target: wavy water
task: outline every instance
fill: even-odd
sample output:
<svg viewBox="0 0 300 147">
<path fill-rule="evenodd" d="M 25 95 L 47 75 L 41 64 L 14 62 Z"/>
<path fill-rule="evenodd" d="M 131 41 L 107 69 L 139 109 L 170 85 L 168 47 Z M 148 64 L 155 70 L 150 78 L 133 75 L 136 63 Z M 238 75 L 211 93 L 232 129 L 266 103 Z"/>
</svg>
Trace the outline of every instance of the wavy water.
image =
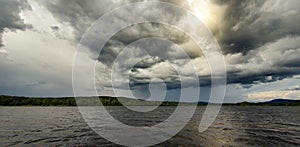
<svg viewBox="0 0 300 147">
<path fill-rule="evenodd" d="M 199 106 L 193 118 L 187 126 L 175 136 L 169 140 L 157 145 L 160 146 L 300 146 L 300 107 L 259 107 L 255 106 L 247 107 L 228 107 L 224 106 L 221 110 L 217 118 L 211 127 L 203 133 L 198 132 L 199 121 L 205 108 Z M 91 129 L 88 126 L 82 118 L 77 107 L 0 107 L 0 146 L 118 146 L 106 140 L 101 137 Z M 144 115 L 141 113 L 131 113 L 123 107 L 107 107 L 108 111 L 116 118 L 129 125 L 140 126 L 149 126 L 154 125 L 162 121 L 172 113 L 174 109 L 171 107 L 161 107 L 150 115 Z"/>
</svg>

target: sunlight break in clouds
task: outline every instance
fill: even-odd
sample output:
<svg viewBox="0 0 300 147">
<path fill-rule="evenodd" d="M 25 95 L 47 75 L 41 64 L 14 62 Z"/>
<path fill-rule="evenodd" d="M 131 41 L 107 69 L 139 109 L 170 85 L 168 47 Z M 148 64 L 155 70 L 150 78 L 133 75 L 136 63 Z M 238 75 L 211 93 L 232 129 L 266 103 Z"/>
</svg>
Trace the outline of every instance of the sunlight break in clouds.
<svg viewBox="0 0 300 147">
<path fill-rule="evenodd" d="M 254 93 L 248 95 L 248 99 L 250 99 L 252 101 L 264 101 L 271 100 L 275 98 L 290 99 L 296 99 L 300 100 L 300 91 L 296 90 L 287 90 L 285 91 L 270 91 Z"/>
<path fill-rule="evenodd" d="M 213 3 L 209 0 L 188 0 L 188 3 L 190 8 L 195 15 L 209 28 L 213 31 L 221 27 L 219 26 L 222 25 L 223 18 L 227 7 L 226 5 L 217 5 Z"/>
</svg>

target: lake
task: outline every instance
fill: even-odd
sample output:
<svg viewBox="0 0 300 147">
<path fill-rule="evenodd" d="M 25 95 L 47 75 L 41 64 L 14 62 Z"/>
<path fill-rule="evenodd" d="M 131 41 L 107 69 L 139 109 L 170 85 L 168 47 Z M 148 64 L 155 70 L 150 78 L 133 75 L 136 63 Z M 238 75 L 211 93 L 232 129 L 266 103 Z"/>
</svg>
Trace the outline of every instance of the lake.
<svg viewBox="0 0 300 147">
<path fill-rule="evenodd" d="M 200 106 L 187 126 L 175 136 L 156 146 L 300 146 L 300 107 L 271 107 L 247 106 L 243 107 L 239 106 L 223 106 L 217 118 L 209 129 L 202 133 L 198 133 L 198 128 L 205 106 Z M 0 107 L 0 146 L 118 146 L 106 140 L 101 137 L 91 129 L 89 127 L 81 116 L 77 107 Z M 162 121 L 172 113 L 175 107 L 160 107 L 150 115 L 145 115 L 138 113 L 133 114 L 123 107 L 107 107 L 107 110 L 116 118 L 129 125 L 142 126 L 149 126 L 154 125 Z"/>
</svg>

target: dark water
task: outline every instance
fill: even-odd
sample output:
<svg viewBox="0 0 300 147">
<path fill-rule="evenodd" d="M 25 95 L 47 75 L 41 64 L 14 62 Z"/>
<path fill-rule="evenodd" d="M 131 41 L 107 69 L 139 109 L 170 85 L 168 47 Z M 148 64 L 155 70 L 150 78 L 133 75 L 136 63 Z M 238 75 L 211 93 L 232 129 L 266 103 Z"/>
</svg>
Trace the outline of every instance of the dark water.
<svg viewBox="0 0 300 147">
<path fill-rule="evenodd" d="M 199 107 L 193 118 L 187 126 L 178 134 L 169 140 L 158 145 L 159 146 L 300 146 L 300 107 L 223 107 L 214 123 L 205 133 L 198 133 L 198 126 L 201 119 L 202 113 L 205 107 Z M 100 136 L 91 129 L 88 126 L 81 117 L 77 107 L 0 107 L 0 146 L 118 146 L 100 137 Z M 134 117 L 129 113 L 124 113 L 124 108 L 120 107 L 109 107 L 108 109 L 115 117 L 119 117 L 122 122 L 130 124 L 145 125 L 152 125 L 160 122 L 163 118 L 144 115 L 135 115 Z M 167 115 L 174 110 L 169 107 L 161 107 L 157 115 L 162 116 Z"/>
</svg>

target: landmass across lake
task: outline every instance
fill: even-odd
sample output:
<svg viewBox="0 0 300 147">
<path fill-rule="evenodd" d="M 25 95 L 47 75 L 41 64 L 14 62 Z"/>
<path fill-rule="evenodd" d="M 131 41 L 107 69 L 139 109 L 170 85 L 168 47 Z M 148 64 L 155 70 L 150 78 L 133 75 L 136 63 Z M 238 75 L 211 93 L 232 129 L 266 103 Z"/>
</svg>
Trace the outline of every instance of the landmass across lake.
<svg viewBox="0 0 300 147">
<path fill-rule="evenodd" d="M 13 96 L 1 95 L 0 98 L 0 106 L 77 106 L 76 99 L 73 97 L 63 97 L 49 98 L 25 97 Z M 77 102 L 80 101 L 80 105 L 92 106 L 99 105 L 96 101 L 101 100 L 102 104 L 105 106 L 121 106 L 125 103 L 127 105 L 149 105 L 172 106 L 176 106 L 180 103 L 176 102 L 172 102 L 168 101 L 163 102 L 155 101 L 149 101 L 137 99 L 125 98 L 120 98 L 104 96 L 100 96 L 98 97 L 87 97 L 77 98 Z M 274 99 L 274 100 L 263 102 L 250 102 L 228 103 L 224 103 L 221 105 L 232 106 L 300 106 L 300 100 L 282 99 Z M 209 103 L 207 102 L 199 102 L 197 103 L 181 103 L 179 104 L 188 105 L 206 105 Z M 121 99 L 122 103 L 119 101 Z"/>
</svg>

